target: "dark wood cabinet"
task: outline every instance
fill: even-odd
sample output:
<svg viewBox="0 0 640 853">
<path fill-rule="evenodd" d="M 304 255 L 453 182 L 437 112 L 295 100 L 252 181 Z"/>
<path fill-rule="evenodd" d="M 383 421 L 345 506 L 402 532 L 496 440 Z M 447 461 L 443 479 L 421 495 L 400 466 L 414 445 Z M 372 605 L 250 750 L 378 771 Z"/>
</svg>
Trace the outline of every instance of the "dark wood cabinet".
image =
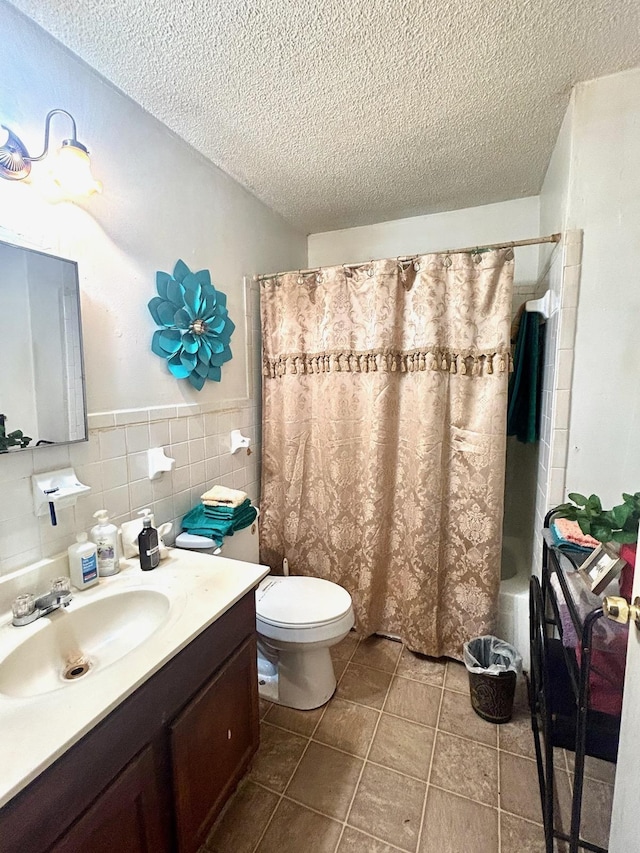
<svg viewBox="0 0 640 853">
<path fill-rule="evenodd" d="M 257 703 L 256 641 L 248 639 L 219 672 L 215 679 L 200 692 L 175 721 L 171 727 L 170 750 L 172 762 L 178 847 L 182 853 L 196 851 L 204 840 L 208 829 L 249 764 L 258 737 L 256 712 L 248 714 L 246 709 Z"/>
<path fill-rule="evenodd" d="M 0 810 L 0 853 L 104 853 L 116 850 L 131 853 L 195 853 L 252 759 L 259 739 L 254 596 L 252 589 L 94 728 Z"/>
<path fill-rule="evenodd" d="M 171 853 L 161 814 L 161 798 L 155 773 L 152 750 L 148 747 L 125 768 L 116 779 L 52 849 L 50 853 L 79 853 L 84 850 L 93 853 L 112 853 L 116 850 L 132 853 Z"/>
</svg>

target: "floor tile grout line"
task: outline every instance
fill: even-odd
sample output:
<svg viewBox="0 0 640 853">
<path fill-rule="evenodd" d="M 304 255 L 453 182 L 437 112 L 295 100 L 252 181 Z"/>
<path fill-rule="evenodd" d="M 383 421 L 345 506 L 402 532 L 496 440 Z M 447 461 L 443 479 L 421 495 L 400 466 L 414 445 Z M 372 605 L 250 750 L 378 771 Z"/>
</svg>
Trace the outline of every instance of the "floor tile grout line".
<svg viewBox="0 0 640 853">
<path fill-rule="evenodd" d="M 400 643 L 400 652 L 397 658 L 393 672 L 362 664 L 358 664 L 353 659 L 362 641 L 358 640 L 354 647 L 349 659 L 338 658 L 346 664 L 337 682 L 339 683 L 351 662 L 366 668 L 389 674 L 391 677 L 380 708 L 375 708 L 353 700 L 340 697 L 343 701 L 366 709 L 376 713 L 376 721 L 364 756 L 355 754 L 334 745 L 314 739 L 331 700 L 326 703 L 310 734 L 306 735 L 268 721 L 269 708 L 262 719 L 269 725 L 306 740 L 303 750 L 282 791 L 274 791 L 267 786 L 254 780 L 252 782 L 277 796 L 277 800 L 262 833 L 251 853 L 256 853 L 266 834 L 278 808 L 285 799 L 335 822 L 342 825 L 334 853 L 339 848 L 347 826 L 371 838 L 387 844 L 401 853 L 405 853 L 405 849 L 378 837 L 365 830 L 353 827 L 348 823 L 367 762 L 373 766 L 396 773 L 405 778 L 425 785 L 425 793 L 416 846 L 418 850 L 422 838 L 429 787 L 439 789 L 459 798 L 497 810 L 500 831 L 500 814 L 504 813 L 539 827 L 541 823 L 503 809 L 498 795 L 498 806 L 493 806 L 431 783 L 436 741 L 438 732 L 481 745 L 496 749 L 498 764 L 498 788 L 500 784 L 500 753 L 504 752 L 513 756 L 533 761 L 530 756 L 504 749 L 500 746 L 499 728 L 496 738 L 496 747 L 492 747 L 486 743 L 441 729 L 442 712 L 446 690 L 459 695 L 468 695 L 467 691 L 457 690 L 446 684 L 446 675 L 452 662 L 448 660 L 444 666 L 444 676 L 441 683 L 426 681 L 398 673 L 405 648 L 404 644 Z M 287 793 L 292 780 L 312 742 L 322 745 L 362 761 L 362 766 L 343 822 L 333 816 L 300 802 Z M 384 712 L 393 718 L 406 721 L 434 731 L 434 747 L 431 753 L 427 781 L 404 772 L 368 759 Z M 395 678 L 405 678 L 406 680 L 440 689 L 440 694 L 435 727 L 398 715 L 389 713 L 384 710 Z M 566 752 L 564 752 L 564 763 L 567 774 L 571 778 Z M 499 833 L 499 851 L 501 848 L 501 838 Z M 606 785 L 611 783 L 601 782 Z"/>
<path fill-rule="evenodd" d="M 251 780 L 253 784 L 265 790 L 278 796 L 279 799 L 285 799 L 313 812 L 317 814 L 354 829 L 373 839 L 380 841 L 406 853 L 406 848 L 400 848 L 396 845 L 381 838 L 366 830 L 354 827 L 336 817 L 315 807 L 309 805 L 288 794 L 278 792 L 262 783 Z M 489 809 L 497 813 L 498 807 L 472 798 L 454 791 L 451 791 L 437 784 L 430 783 L 429 787 L 431 787 L 442 792 Z M 533 825 L 542 829 L 543 827 L 542 823 L 512 811 L 505 809 L 500 809 L 501 813 Z"/>
<path fill-rule="evenodd" d="M 335 697 L 347 703 L 355 705 L 377 713 L 383 713 L 387 716 L 417 725 L 423 728 L 435 731 L 435 727 L 418 721 L 414 719 L 389 712 L 383 708 L 377 708 L 340 696 Z M 444 729 L 438 726 L 438 730 L 444 734 L 497 751 L 499 747 L 471 737 Z M 311 735 L 309 735 L 277 723 L 263 717 L 265 723 L 275 728 L 303 738 L 313 738 L 321 719 L 317 723 Z M 524 754 L 501 748 L 500 752 L 535 763 L 535 758 Z M 354 757 L 363 758 L 362 756 L 321 740 L 315 740 L 315 742 L 331 747 Z M 604 784 L 613 785 L 613 783 L 584 776 Z M 561 768 L 557 768 L 564 772 L 568 772 Z M 443 695 L 445 690 L 440 688 Z"/>
<path fill-rule="evenodd" d="M 383 708 L 377 708 L 371 705 L 367 705 L 361 702 L 336 694 L 336 698 L 338 698 L 342 701 L 377 712 L 383 710 Z M 408 721 L 420 726 L 433 729 L 434 727 L 420 722 L 414 719 L 402 716 L 389 711 L 384 710 L 384 713 L 394 718 Z M 436 687 L 436 689 L 443 689 L 441 688 L 437 688 L 437 685 L 428 684 L 424 686 Z M 393 679 L 395 676 L 392 676 L 392 681 Z"/>
<path fill-rule="evenodd" d="M 459 792 L 450 790 L 430 781 L 429 786 L 448 794 L 455 796 L 466 801 L 474 803 L 497 812 L 498 807 L 474 798 L 468 796 Z"/>
<path fill-rule="evenodd" d="M 366 830 L 364 830 L 348 825 L 342 820 L 334 815 L 329 814 L 315 807 L 296 799 L 292 796 L 285 793 L 282 795 L 282 799 L 286 800 L 302 807 L 318 815 L 329 819 L 334 822 L 341 824 L 342 830 L 348 826 L 358 832 L 360 832 L 370 838 L 388 845 L 402 853 L 412 853 L 406 848 L 401 848 L 377 836 Z M 337 843 L 340 843 L 341 837 Z"/>
<path fill-rule="evenodd" d="M 263 839 L 266 834 L 275 814 L 283 799 L 290 783 L 305 755 L 309 747 L 313 735 L 320 724 L 325 714 L 331 698 L 325 704 L 322 713 L 319 718 L 311 733 L 307 738 L 307 742 L 283 789 L 265 826 L 253 849 L 252 853 L 256 853 Z M 351 657 L 347 662 L 347 666 L 339 678 L 343 675 L 360 643 L 359 638 L 354 647 Z M 285 732 L 290 730 L 283 729 Z"/>
<path fill-rule="evenodd" d="M 284 798 L 287 789 L 290 783 L 305 755 L 311 742 L 311 734 L 307 738 L 307 742 L 296 764 L 288 778 L 281 793 L 279 794 L 279 798 L 264 828 L 253 849 L 252 853 L 256 853 L 273 820 L 274 815 Z M 323 718 L 329 703 L 329 699 L 324 707 L 322 712 L 313 730 L 312 734 L 314 733 Z M 285 729 L 284 731 L 289 731 Z"/>
<path fill-rule="evenodd" d="M 571 771 L 569 767 L 569 761 L 566 749 L 563 749 L 563 753 L 566 772 L 567 772 L 571 798 L 573 801 L 574 787 Z M 584 778 L 584 772 L 583 775 Z"/>
<path fill-rule="evenodd" d="M 422 811 L 421 816 L 416 847 L 416 851 L 420 850 L 428 797 L 432 770 L 435 752 L 436 752 L 437 740 L 441 712 L 444 699 L 444 684 L 446 681 L 446 671 L 449 665 L 447 661 L 445 672 L 445 677 L 441 691 L 438 710 L 435 725 L 435 732 L 430 759 Z"/>
<path fill-rule="evenodd" d="M 508 810 L 506 809 L 502 809 L 501 812 L 509 817 L 513 817 L 526 822 L 542 829 L 544 829 L 542 822 L 539 822 L 532 819 Z"/>
<path fill-rule="evenodd" d="M 442 728 L 438 724 L 437 731 L 445 735 L 464 741 L 468 743 L 474 743 L 482 747 L 496 751 L 498 750 L 498 746 L 493 746 L 484 742 L 472 739 L 472 738 L 452 732 Z M 523 756 L 517 756 L 520 757 L 525 757 Z"/>
<path fill-rule="evenodd" d="M 408 717 L 404 717 L 379 708 L 355 702 L 336 695 L 335 697 L 343 701 L 361 708 L 377 713 L 381 712 L 391 718 L 411 723 L 425 729 L 429 729 L 435 732 L 435 726 L 431 726 Z M 296 730 L 274 722 L 263 717 L 265 723 L 275 728 L 303 737 L 311 737 L 314 735 L 307 735 Z M 481 745 L 488 745 L 480 741 L 475 741 L 462 735 L 455 735 L 465 740 L 470 740 Z M 356 755 L 356 753 L 348 753 L 352 755 Z M 362 754 L 356 757 L 362 758 Z M 325 743 L 322 741 L 316 741 L 320 743 Z M 334 746 L 327 743 L 328 746 Z M 349 750 L 341 750 L 347 752 Z"/>
<path fill-rule="evenodd" d="M 400 644 L 400 651 L 397 658 L 395 667 L 385 693 L 385 696 L 380 709 L 378 711 L 378 717 L 371 735 L 368 746 L 353 793 L 351 797 L 340 835 L 337 842 L 335 850 L 337 852 L 350 816 L 352 809 L 367 762 L 379 725 L 383 710 L 389 695 L 402 654 L 405 647 L 404 644 Z"/>
<path fill-rule="evenodd" d="M 431 782 L 429 786 L 438 790 L 469 802 L 475 803 L 485 808 L 492 809 L 490 810 L 498 812 L 498 807 L 458 792 L 447 789 L 440 785 Z M 293 801 L 295 799 L 290 795 L 284 794 L 270 787 L 263 782 L 251 779 L 250 783 L 274 794 L 278 797 L 282 797 Z M 523 816 L 503 808 L 502 812 L 511 816 L 526 820 L 542 827 L 542 823 Z M 339 819 L 325 813 L 313 807 L 301 804 L 325 816 L 330 817 L 334 820 L 341 822 Z M 377 837 L 366 831 L 355 827 L 351 827 L 353 828 L 377 838 Z M 393 768 L 387 768 L 381 765 L 377 765 L 396 772 Z M 424 780 L 415 779 L 415 781 L 421 781 L 424 785 Z M 368 763 L 376 764 L 373 762 L 369 761 Z M 414 777 L 407 777 L 413 780 Z M 407 774 L 398 774 L 402 776 Z M 383 841 L 385 839 L 379 839 Z"/>
<path fill-rule="evenodd" d="M 357 753 L 323 740 L 317 739 L 315 735 L 322 719 L 322 716 L 315 725 L 311 735 L 275 722 L 265 717 L 263 721 L 268 725 L 304 739 L 310 738 L 320 745 L 326 746 L 353 757 L 365 760 L 363 755 Z M 535 758 L 520 752 L 489 744 L 484 741 L 444 729 L 439 726 L 437 730 L 447 735 L 491 749 L 495 749 L 504 754 L 530 762 L 535 764 Z M 391 718 L 410 723 L 435 732 L 435 727 L 420 722 L 411 718 L 398 715 L 383 709 L 376 708 L 341 697 L 336 697 L 349 704 L 364 708 L 377 714 L 382 713 Z M 614 783 L 584 775 L 586 779 L 613 787 Z M 388 767 L 394 771 L 413 779 L 419 779 L 395 768 Z M 566 772 L 571 777 L 572 772 L 556 766 L 560 772 Z M 374 761 L 370 762 L 383 767 L 387 766 Z"/>
<path fill-rule="evenodd" d="M 394 676 L 418 683 L 427 684 L 441 688 L 444 687 L 444 682 L 430 681 L 413 677 L 412 676 L 402 672 L 398 673 L 396 670 L 384 669 L 380 667 L 376 667 L 369 664 L 354 660 L 353 657 L 348 662 L 348 664 L 352 664 L 376 671 L 388 674 L 393 673 Z M 455 688 L 447 687 L 453 692 L 464 695 L 464 691 L 456 690 Z"/>
</svg>

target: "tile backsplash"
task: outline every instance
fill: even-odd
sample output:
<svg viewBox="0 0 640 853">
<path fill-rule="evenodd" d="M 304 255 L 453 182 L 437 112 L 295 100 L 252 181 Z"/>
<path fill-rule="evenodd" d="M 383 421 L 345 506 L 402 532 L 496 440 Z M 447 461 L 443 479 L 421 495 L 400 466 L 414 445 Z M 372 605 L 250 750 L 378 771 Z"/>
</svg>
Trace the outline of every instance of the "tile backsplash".
<svg viewBox="0 0 640 853">
<path fill-rule="evenodd" d="M 94 525 L 93 512 L 106 508 L 116 525 L 134 516 L 140 508 L 151 507 L 157 524 L 172 520 L 177 533 L 183 516 L 200 498 L 201 493 L 214 483 L 245 490 L 253 501 L 258 501 L 260 476 L 259 411 L 257 404 L 247 403 L 217 412 L 199 412 L 197 405 L 176 411 L 173 417 L 157 417 L 159 410 L 131 413 L 139 422 L 110 427 L 90 428 L 88 442 L 13 452 L 0 457 L 0 574 L 5 574 L 30 563 L 63 551 L 74 542 L 76 533 Z M 79 498 L 75 507 L 58 510 L 58 526 L 52 526 L 48 514 L 37 518 L 34 513 L 31 483 L 31 473 L 60 469 L 72 465 L 80 481 L 91 487 L 91 494 Z M 148 479 L 146 451 L 152 447 L 164 447 L 168 456 L 175 458 L 175 468 L 152 481 Z M 232 455 L 230 451 L 230 431 L 238 428 L 251 439 L 251 454 L 243 449 Z"/>
<path fill-rule="evenodd" d="M 76 532 L 90 529 L 95 523 L 92 513 L 101 508 L 107 509 L 116 525 L 135 516 L 137 511 L 148 506 L 153 509 L 156 524 L 173 521 L 173 535 L 180 530 L 181 519 L 207 488 L 216 483 L 244 490 L 253 501 L 258 501 L 260 485 L 261 432 L 260 386 L 261 382 L 259 292 L 257 283 L 246 281 L 247 379 L 248 398 L 236 401 L 218 402 L 206 406 L 190 405 L 89 414 L 89 438 L 87 442 L 14 451 L 0 455 L 0 576 L 42 559 L 64 551 L 75 541 Z M 56 527 L 52 526 L 48 515 L 35 517 L 31 481 L 31 474 L 73 467 L 80 481 L 91 487 L 91 493 L 78 499 L 75 507 L 58 510 Z M 147 450 L 153 447 L 164 447 L 167 455 L 175 459 L 175 468 L 152 481 L 148 479 Z M 232 455 L 230 451 L 230 432 L 238 428 L 251 439 L 250 454 L 244 448 Z"/>
</svg>

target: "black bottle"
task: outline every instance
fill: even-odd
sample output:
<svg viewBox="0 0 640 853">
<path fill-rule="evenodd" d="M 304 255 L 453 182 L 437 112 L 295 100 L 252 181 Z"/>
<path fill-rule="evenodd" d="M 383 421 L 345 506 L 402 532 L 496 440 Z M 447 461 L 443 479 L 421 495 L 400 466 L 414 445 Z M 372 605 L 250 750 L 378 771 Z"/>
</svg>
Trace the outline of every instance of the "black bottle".
<svg viewBox="0 0 640 853">
<path fill-rule="evenodd" d="M 138 537 L 138 542 L 141 570 L 146 571 L 154 569 L 159 565 L 160 559 L 160 553 L 157 530 L 151 526 L 150 510 L 146 509 L 139 513 L 144 515 L 143 522 L 143 528 Z"/>
</svg>

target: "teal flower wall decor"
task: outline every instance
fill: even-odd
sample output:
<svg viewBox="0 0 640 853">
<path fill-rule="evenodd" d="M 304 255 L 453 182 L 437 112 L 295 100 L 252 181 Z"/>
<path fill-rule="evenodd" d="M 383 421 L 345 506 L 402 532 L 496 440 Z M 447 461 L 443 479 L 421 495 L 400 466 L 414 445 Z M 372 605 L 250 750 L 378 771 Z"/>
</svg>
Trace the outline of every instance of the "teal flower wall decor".
<svg viewBox="0 0 640 853">
<path fill-rule="evenodd" d="M 231 359 L 230 338 L 235 326 L 229 317 L 226 305 L 226 295 L 212 285 L 209 270 L 201 270 L 193 274 L 182 260 L 177 261 L 172 275 L 161 271 L 156 272 L 156 286 L 159 295 L 149 301 L 148 308 L 155 322 L 163 328 L 154 332 L 151 348 L 155 354 L 167 360 L 168 370 L 178 379 L 187 379 L 194 388 L 201 391 L 206 380 L 221 381 L 221 366 Z"/>
</svg>

